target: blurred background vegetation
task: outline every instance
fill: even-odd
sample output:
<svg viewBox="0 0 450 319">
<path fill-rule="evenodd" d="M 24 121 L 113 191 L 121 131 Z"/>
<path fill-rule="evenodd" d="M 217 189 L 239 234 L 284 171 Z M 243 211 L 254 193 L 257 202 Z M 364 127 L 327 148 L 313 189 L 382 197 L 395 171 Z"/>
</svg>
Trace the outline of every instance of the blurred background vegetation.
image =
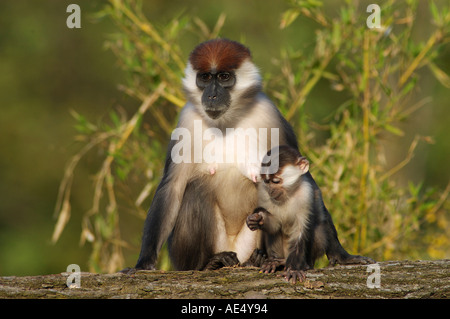
<svg viewBox="0 0 450 319">
<path fill-rule="evenodd" d="M 376 259 L 417 259 L 450 258 L 449 190 L 450 126 L 449 98 L 450 50 L 449 39 L 450 9 L 447 1 L 377 1 L 381 8 L 381 30 L 369 30 L 366 25 L 368 1 L 204 1 L 39 1 L 0 1 L 0 106 L 0 275 L 32 275 L 63 272 L 72 263 L 80 264 L 82 270 L 109 272 L 135 264 L 139 251 L 143 220 L 160 177 L 166 147 L 183 101 L 180 79 L 185 62 L 192 48 L 201 41 L 218 36 L 241 41 L 250 48 L 265 80 L 265 90 L 294 126 L 303 152 L 311 161 L 311 170 L 323 192 L 324 200 L 334 219 L 344 246 L 350 251 L 368 255 Z M 74 2 L 81 6 L 82 29 L 68 29 L 66 7 Z M 161 267 L 170 267 L 163 253 Z"/>
</svg>

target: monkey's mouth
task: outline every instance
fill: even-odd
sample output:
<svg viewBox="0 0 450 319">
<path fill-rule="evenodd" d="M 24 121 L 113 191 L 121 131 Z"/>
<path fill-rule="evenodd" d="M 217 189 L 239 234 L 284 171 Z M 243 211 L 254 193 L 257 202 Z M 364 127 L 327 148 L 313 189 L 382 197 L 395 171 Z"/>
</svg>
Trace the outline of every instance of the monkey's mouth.
<svg viewBox="0 0 450 319">
<path fill-rule="evenodd" d="M 284 195 L 281 191 L 280 193 L 276 194 L 273 196 L 271 196 L 272 201 L 278 204 L 280 204 L 284 202 Z"/>
<path fill-rule="evenodd" d="M 220 117 L 224 112 L 225 114 L 226 108 L 220 109 L 221 110 L 210 108 L 209 109 L 205 109 L 205 111 L 210 118 L 212 119 L 216 119 Z"/>
</svg>

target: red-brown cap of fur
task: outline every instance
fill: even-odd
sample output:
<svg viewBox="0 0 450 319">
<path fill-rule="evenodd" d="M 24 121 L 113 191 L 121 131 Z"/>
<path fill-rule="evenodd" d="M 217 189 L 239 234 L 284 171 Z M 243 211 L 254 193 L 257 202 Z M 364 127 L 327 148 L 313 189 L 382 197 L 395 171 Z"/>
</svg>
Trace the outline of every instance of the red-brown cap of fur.
<svg viewBox="0 0 450 319">
<path fill-rule="evenodd" d="M 237 42 L 226 39 L 213 39 L 199 44 L 191 53 L 189 60 L 192 65 L 193 69 L 199 72 L 210 72 L 213 68 L 217 71 L 229 71 L 236 70 L 244 60 L 250 58 L 251 56 L 249 49 Z"/>
</svg>

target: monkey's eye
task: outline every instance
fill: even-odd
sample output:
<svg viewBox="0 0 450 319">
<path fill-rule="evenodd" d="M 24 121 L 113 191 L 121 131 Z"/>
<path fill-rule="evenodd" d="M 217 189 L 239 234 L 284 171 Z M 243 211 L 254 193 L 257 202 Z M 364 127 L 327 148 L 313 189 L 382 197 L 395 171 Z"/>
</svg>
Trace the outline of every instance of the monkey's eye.
<svg viewBox="0 0 450 319">
<path fill-rule="evenodd" d="M 279 184 L 281 180 L 282 179 L 277 178 L 273 178 L 272 181 L 272 183 L 277 184 Z"/>
<path fill-rule="evenodd" d="M 210 73 L 202 73 L 204 74 L 200 74 L 199 76 L 202 81 L 207 82 L 211 80 L 212 76 Z"/>
<path fill-rule="evenodd" d="M 270 179 L 265 179 L 263 180 L 265 184 L 268 184 L 270 181 Z"/>
<path fill-rule="evenodd" d="M 230 74 L 226 72 L 223 72 L 218 74 L 218 78 L 221 82 L 225 82 L 229 80 L 231 76 L 230 75 Z"/>
</svg>

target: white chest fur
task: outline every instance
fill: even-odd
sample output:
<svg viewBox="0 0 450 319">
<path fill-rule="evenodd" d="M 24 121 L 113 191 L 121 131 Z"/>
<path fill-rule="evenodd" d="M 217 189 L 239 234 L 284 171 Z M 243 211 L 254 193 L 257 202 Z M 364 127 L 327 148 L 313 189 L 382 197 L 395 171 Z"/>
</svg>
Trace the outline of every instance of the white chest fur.
<svg viewBox="0 0 450 319">
<path fill-rule="evenodd" d="M 291 233 L 296 232 L 303 233 L 308 221 L 311 210 L 311 199 L 313 195 L 313 191 L 311 187 L 308 183 L 302 183 L 296 191 L 285 203 L 281 204 L 274 202 L 270 197 L 264 184 L 260 183 L 258 187 L 258 206 L 262 207 L 271 213 L 273 217 L 279 221 L 283 233 L 290 238 Z"/>
</svg>

